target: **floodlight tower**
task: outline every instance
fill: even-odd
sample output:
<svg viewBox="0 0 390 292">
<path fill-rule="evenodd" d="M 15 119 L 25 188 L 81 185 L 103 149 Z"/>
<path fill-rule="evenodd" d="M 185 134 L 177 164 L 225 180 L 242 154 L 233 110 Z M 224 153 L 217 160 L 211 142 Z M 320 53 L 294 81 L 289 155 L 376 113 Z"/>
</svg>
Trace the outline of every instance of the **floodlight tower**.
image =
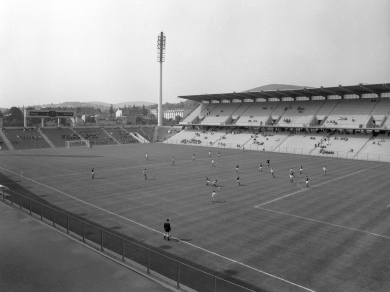
<svg viewBox="0 0 390 292">
<path fill-rule="evenodd" d="M 166 35 L 165 37 L 162 31 L 161 33 L 158 37 L 157 48 L 158 57 L 158 61 L 160 64 L 160 81 L 159 94 L 158 113 L 158 126 L 163 126 L 163 118 L 162 99 L 162 64 L 165 60 L 165 53 L 166 39 Z"/>
</svg>

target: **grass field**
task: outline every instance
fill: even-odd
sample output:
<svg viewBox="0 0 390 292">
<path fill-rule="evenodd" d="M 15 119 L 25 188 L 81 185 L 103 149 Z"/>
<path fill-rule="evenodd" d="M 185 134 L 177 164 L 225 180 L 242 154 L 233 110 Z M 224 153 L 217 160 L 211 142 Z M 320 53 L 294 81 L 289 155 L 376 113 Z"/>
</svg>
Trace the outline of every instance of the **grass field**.
<svg viewBox="0 0 390 292">
<path fill-rule="evenodd" d="M 0 156 L 0 183 L 19 193 L 39 199 L 77 216 L 187 263 L 243 285 L 257 291 L 390 291 L 390 206 L 390 164 L 275 153 L 232 150 L 221 150 L 221 157 L 217 158 L 217 149 L 213 148 L 158 144 L 134 144 L 95 147 L 91 150 L 86 148 L 15 151 L 2 152 Z M 171 221 L 174 240 L 168 242 L 163 239 L 163 223 L 168 217 Z M 220 189 L 206 185 L 206 175 L 212 180 L 217 179 Z M 268 157 L 277 177 L 272 178 L 266 163 Z M 293 166 L 296 176 L 292 184 L 289 180 L 289 170 Z M 238 162 L 241 187 L 237 185 L 235 166 Z M 217 203 L 211 203 L 211 191 L 217 190 Z M 210 167 L 209 149 L 216 162 L 216 167 Z M 304 180 L 306 174 L 310 179 L 310 188 L 306 188 Z M 142 171 L 147 168 L 148 180 L 144 179 Z M 95 179 L 91 179 L 91 168 L 95 168 Z M 327 175 L 323 176 L 322 167 L 327 166 Z M 263 172 L 259 172 L 259 162 L 263 162 Z M 175 157 L 175 166 L 171 165 L 171 156 Z M 299 166 L 303 165 L 303 175 L 299 174 Z M 196 161 L 192 161 L 192 153 L 196 153 Z M 150 160 L 145 160 L 146 151 Z"/>
</svg>

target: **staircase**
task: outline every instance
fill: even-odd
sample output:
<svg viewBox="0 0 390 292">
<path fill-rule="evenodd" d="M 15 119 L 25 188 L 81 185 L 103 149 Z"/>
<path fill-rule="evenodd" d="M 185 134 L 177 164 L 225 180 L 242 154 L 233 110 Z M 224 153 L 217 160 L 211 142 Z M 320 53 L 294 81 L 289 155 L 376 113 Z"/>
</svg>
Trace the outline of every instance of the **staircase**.
<svg viewBox="0 0 390 292">
<path fill-rule="evenodd" d="M 115 142 L 115 143 L 120 144 L 122 144 L 114 137 L 104 128 L 103 129 L 104 133 L 109 137 L 113 139 Z"/>
<path fill-rule="evenodd" d="M 375 137 L 373 136 L 371 136 L 370 139 L 368 139 L 364 145 L 359 149 L 353 157 L 353 158 L 357 157 L 357 156 L 366 146 L 369 142 L 372 143 L 369 141 L 375 140 Z"/>
<path fill-rule="evenodd" d="M 38 131 L 44 140 L 48 143 L 51 148 L 56 148 L 56 147 L 50 140 L 41 130 L 42 129 L 38 129 Z"/>
<path fill-rule="evenodd" d="M 7 146 L 9 150 L 15 150 L 12 144 L 8 139 L 6 135 L 5 135 L 3 131 L 0 130 L 0 135 L 2 138 L 2 139 Z"/>
</svg>

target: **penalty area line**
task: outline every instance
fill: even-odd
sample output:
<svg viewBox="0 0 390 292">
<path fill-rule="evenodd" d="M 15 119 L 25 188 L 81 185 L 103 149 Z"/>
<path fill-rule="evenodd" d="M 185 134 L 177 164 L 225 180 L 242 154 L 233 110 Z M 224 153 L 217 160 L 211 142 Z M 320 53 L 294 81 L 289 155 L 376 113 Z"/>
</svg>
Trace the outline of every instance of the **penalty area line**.
<svg viewBox="0 0 390 292">
<path fill-rule="evenodd" d="M 280 197 L 266 202 L 255 206 L 255 208 L 259 208 L 260 207 L 268 204 L 294 195 L 311 189 L 311 188 L 301 188 L 301 189 L 297 191 Z M 378 165 L 376 165 L 370 168 L 358 171 L 342 176 L 336 178 L 319 184 L 313 186 L 312 188 L 317 187 L 335 181 L 351 176 L 361 172 L 364 172 L 374 168 L 378 167 Z"/>
<path fill-rule="evenodd" d="M 315 292 L 314 290 L 308 288 L 277 276 L 266 272 L 243 263 L 235 260 L 214 252 L 180 239 L 175 237 L 172 237 L 180 242 L 218 257 L 252 270 L 286 283 L 293 286 L 300 288 L 306 291 Z M 23 177 L 26 179 L 43 186 L 75 200 L 95 208 L 102 211 L 120 218 L 126 221 L 131 222 L 137 225 L 159 234 L 164 234 L 161 232 L 145 225 L 125 217 L 103 208 L 93 204 L 70 195 L 63 192 L 54 188 L 39 182 L 27 177 Z M 1 167 L 0 166 L 0 168 L 12 173 L 18 174 L 5 168 Z"/>
</svg>

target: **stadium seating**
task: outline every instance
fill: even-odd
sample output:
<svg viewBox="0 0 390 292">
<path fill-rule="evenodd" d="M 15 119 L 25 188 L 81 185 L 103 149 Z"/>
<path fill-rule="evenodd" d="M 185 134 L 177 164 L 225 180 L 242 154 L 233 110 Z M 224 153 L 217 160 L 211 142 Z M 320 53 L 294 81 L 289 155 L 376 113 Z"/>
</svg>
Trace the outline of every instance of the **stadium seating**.
<svg viewBox="0 0 390 292">
<path fill-rule="evenodd" d="M 157 130 L 157 138 L 156 142 L 163 142 L 175 135 L 181 131 L 181 129 L 176 127 L 158 127 Z"/>
<path fill-rule="evenodd" d="M 365 127 L 366 123 L 368 122 L 369 116 L 375 105 L 375 102 L 373 102 L 369 99 L 360 99 L 358 100 L 340 100 L 338 103 L 329 115 L 323 125 L 327 128 L 359 128 Z"/>
<path fill-rule="evenodd" d="M 239 118 L 235 123 L 235 125 L 240 126 L 259 126 L 271 124 L 272 119 L 271 118 L 271 114 L 277 106 L 279 104 L 275 102 L 270 102 L 268 103 L 253 103 Z"/>
<path fill-rule="evenodd" d="M 216 105 L 213 109 L 207 112 L 205 118 L 202 120 L 201 124 L 210 125 L 223 125 L 229 123 L 229 118 L 231 122 L 231 117 L 235 111 L 243 105 L 242 103 L 221 103 Z"/>
<path fill-rule="evenodd" d="M 39 132 L 34 128 L 21 128 L 17 129 L 13 128 L 14 129 L 7 128 L 4 132 L 7 138 L 11 143 L 15 150 L 31 149 L 42 148 L 50 148 L 50 145 L 44 140 Z"/>
<path fill-rule="evenodd" d="M 385 122 L 386 122 L 386 118 L 390 113 L 390 99 L 373 99 L 373 102 L 375 102 L 375 105 L 373 109 L 370 114 L 371 117 L 368 123 L 367 122 L 367 127 L 370 127 L 375 128 L 375 127 L 379 128 L 383 127 Z"/>
<path fill-rule="evenodd" d="M 80 137 L 73 132 L 70 128 L 65 128 L 60 127 L 62 128 L 45 128 L 42 130 L 44 135 L 56 146 L 54 147 L 65 147 L 65 141 L 74 140 L 80 140 Z"/>
<path fill-rule="evenodd" d="M 287 126 L 300 127 L 304 127 L 309 126 L 309 124 L 313 119 L 318 110 L 321 108 L 324 103 L 323 101 L 298 101 L 290 104 L 285 111 L 283 115 L 278 122 L 278 126 L 289 127 Z"/>
<path fill-rule="evenodd" d="M 131 136 L 132 135 L 123 128 L 119 127 L 115 127 L 113 128 L 105 128 L 105 130 L 121 144 L 138 143 L 138 140 L 137 140 Z"/>
<path fill-rule="evenodd" d="M 186 116 L 181 120 L 179 124 L 191 124 L 196 123 L 194 119 L 198 119 L 201 114 L 209 105 L 210 104 L 200 104 L 195 108 Z"/>
<path fill-rule="evenodd" d="M 327 134 L 329 135 L 324 135 L 322 139 L 316 142 L 317 146 L 312 152 L 312 154 L 334 155 L 338 157 L 346 157 L 351 158 L 362 149 L 362 148 L 368 141 L 371 137 L 371 135 L 357 134 L 354 135 L 350 134 L 335 134 L 331 135 Z"/>
<path fill-rule="evenodd" d="M 90 140 L 92 144 L 98 145 L 111 144 L 116 144 L 116 143 L 111 137 L 107 136 L 105 132 L 103 131 L 101 127 L 97 128 L 91 128 L 87 127 L 85 128 L 74 128 L 74 130 L 78 135 L 82 137 L 86 140 Z"/>
<path fill-rule="evenodd" d="M 387 156 L 388 160 L 390 160 L 390 137 L 388 136 L 383 135 L 379 135 L 375 137 L 372 137 L 364 146 L 360 151 L 359 154 L 366 154 L 370 155 L 374 160 L 376 154 L 376 156 L 380 155 Z"/>
</svg>

